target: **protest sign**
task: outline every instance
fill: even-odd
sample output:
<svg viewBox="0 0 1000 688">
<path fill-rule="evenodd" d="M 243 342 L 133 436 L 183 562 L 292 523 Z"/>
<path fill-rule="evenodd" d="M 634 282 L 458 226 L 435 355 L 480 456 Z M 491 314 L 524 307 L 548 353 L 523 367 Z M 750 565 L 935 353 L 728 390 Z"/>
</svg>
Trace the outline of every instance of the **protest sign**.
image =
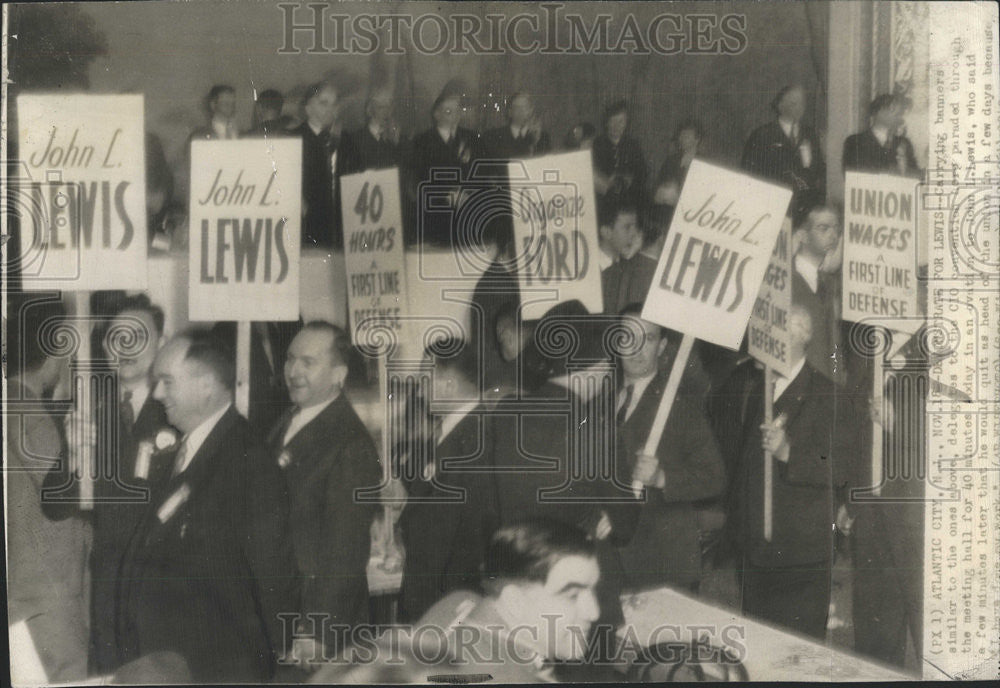
<svg viewBox="0 0 1000 688">
<path fill-rule="evenodd" d="M 884 175 L 848 172 L 846 176 L 845 195 L 843 286 L 842 318 L 851 321 L 883 319 L 890 328 L 913 332 L 919 323 L 917 292 L 917 183 L 914 179 Z"/>
<path fill-rule="evenodd" d="M 403 249 L 398 169 L 392 168 L 341 177 L 341 196 L 343 212 L 344 251 L 351 337 L 355 344 L 365 341 L 364 329 L 373 326 L 389 327 L 400 339 L 408 312 L 406 272 Z"/>
<path fill-rule="evenodd" d="M 787 317 L 792 304 L 791 220 L 786 217 L 780 231 L 771 256 L 748 323 L 748 353 L 757 361 L 787 377 L 791 374 L 793 366 L 789 359 L 789 334 L 787 328 Z"/>
<path fill-rule="evenodd" d="M 301 140 L 294 138 L 279 138 L 274 140 L 210 141 L 192 141 L 189 240 L 189 316 L 192 321 L 277 321 L 298 319 L 301 215 Z"/>
<path fill-rule="evenodd" d="M 599 265 L 598 221 L 595 206 L 591 155 L 588 150 L 512 162 L 508 164 L 518 278 L 525 320 L 539 318 L 556 303 L 578 298 L 591 313 L 601 312 L 603 307 Z M 539 288 L 553 288 L 552 299 L 538 299 Z"/>
<path fill-rule="evenodd" d="M 13 206 L 20 216 L 21 249 L 20 266 L 25 288 L 70 290 L 139 289 L 146 288 L 147 227 L 145 193 L 144 131 L 143 96 L 137 95 L 24 95 L 17 97 L 20 174 L 9 180 Z"/>
<path fill-rule="evenodd" d="M 695 159 L 690 167 L 642 314 L 643 318 L 699 339 L 735 350 L 739 348 L 791 196 L 789 189 Z"/>
</svg>

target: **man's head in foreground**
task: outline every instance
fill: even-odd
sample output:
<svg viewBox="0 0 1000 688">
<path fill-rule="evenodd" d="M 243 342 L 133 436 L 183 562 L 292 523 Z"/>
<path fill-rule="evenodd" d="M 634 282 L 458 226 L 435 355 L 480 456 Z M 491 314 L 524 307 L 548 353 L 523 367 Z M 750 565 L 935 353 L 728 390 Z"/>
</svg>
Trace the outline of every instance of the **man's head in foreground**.
<svg viewBox="0 0 1000 688">
<path fill-rule="evenodd" d="M 573 660 L 582 658 L 585 654 L 588 632 L 600 613 L 595 591 L 600 575 L 594 543 L 580 529 L 552 520 L 533 520 L 501 528 L 493 537 L 484 564 L 484 587 L 496 602 L 497 610 L 512 632 L 512 640 L 535 651 L 545 660 Z"/>
</svg>

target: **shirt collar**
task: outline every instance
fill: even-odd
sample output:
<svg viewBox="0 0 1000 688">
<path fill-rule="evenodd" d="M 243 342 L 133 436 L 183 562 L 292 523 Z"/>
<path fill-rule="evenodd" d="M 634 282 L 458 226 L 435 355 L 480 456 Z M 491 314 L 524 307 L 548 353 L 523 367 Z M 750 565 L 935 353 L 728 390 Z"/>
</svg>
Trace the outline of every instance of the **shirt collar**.
<svg viewBox="0 0 1000 688">
<path fill-rule="evenodd" d="M 183 442 L 185 448 L 184 465 L 180 467 L 179 472 L 187 468 L 213 429 L 231 407 L 233 403 L 229 402 L 206 419 L 198 426 L 186 435 Z"/>
<path fill-rule="evenodd" d="M 439 445 L 444 439 L 477 405 L 478 401 L 474 400 L 468 402 L 455 411 L 443 416 L 441 424 L 441 430 L 437 440 Z"/>
<path fill-rule="evenodd" d="M 134 388 L 123 388 L 122 395 L 131 391 L 131 397 L 130 401 L 133 411 L 133 417 L 137 419 L 150 393 L 150 388 L 147 381 L 143 381 Z"/>
<path fill-rule="evenodd" d="M 797 377 L 801 372 L 806 361 L 804 355 L 793 368 L 789 376 L 786 377 L 776 372 L 775 379 L 774 399 L 776 402 L 784 392 Z"/>
<path fill-rule="evenodd" d="M 457 130 L 454 131 L 448 128 L 438 127 L 437 131 L 442 140 L 447 143 L 453 138 Z"/>
<path fill-rule="evenodd" d="M 295 434 L 318 416 L 331 404 L 339 398 L 342 393 L 342 391 L 327 401 L 323 402 L 299 409 L 297 413 L 293 416 L 284 437 L 284 444 L 287 444 Z"/>
<path fill-rule="evenodd" d="M 382 129 L 376 122 L 372 121 L 368 125 L 368 130 L 377 141 L 383 133 Z"/>
<path fill-rule="evenodd" d="M 307 125 L 314 135 L 318 137 L 322 135 L 325 130 L 324 128 L 319 128 L 314 126 L 312 122 L 307 121 Z"/>
<path fill-rule="evenodd" d="M 226 120 L 213 118 L 211 122 L 211 126 L 216 135 L 220 138 L 224 139 L 229 138 L 231 130 L 230 123 Z"/>
<path fill-rule="evenodd" d="M 778 122 L 786 136 L 791 137 L 792 133 L 793 126 L 795 126 L 796 122 L 780 117 L 779 116 Z"/>
<path fill-rule="evenodd" d="M 871 128 L 872 133 L 882 147 L 886 146 L 889 139 L 889 131 L 887 127 L 876 125 Z"/>
<path fill-rule="evenodd" d="M 794 259 L 794 266 L 796 271 L 801 275 L 814 294 L 818 291 L 818 287 L 819 271 L 818 266 L 805 259 L 800 255 L 796 255 Z"/>
<path fill-rule="evenodd" d="M 627 419 L 636 406 L 650 384 L 657 374 L 655 370 L 652 374 L 632 381 L 626 380 L 622 395 L 630 384 L 634 388 L 625 417 Z"/>
</svg>

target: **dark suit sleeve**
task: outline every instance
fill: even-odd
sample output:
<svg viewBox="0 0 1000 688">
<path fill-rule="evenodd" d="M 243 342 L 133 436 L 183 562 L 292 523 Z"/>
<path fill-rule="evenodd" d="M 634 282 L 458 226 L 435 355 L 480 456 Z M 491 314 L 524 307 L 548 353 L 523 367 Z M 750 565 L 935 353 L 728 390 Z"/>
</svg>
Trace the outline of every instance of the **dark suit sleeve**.
<svg viewBox="0 0 1000 688">
<path fill-rule="evenodd" d="M 298 579 L 289 522 L 289 505 L 285 479 L 274 461 L 268 461 L 264 452 L 252 449 L 249 456 L 248 487 L 246 494 L 246 538 L 245 553 L 257 588 L 258 602 L 273 651 L 279 655 L 284 652 L 283 628 L 278 614 L 298 611 L 300 607 Z"/>
<path fill-rule="evenodd" d="M 336 616 L 336 622 L 354 625 L 365 620 L 355 618 L 356 609 L 367 608 L 367 580 L 366 575 L 371 549 L 371 527 L 378 505 L 370 501 L 358 502 L 354 493 L 357 488 L 376 487 L 380 482 L 379 460 L 373 443 L 367 435 L 359 435 L 350 439 L 341 447 L 334 450 L 340 455 L 330 461 L 332 472 L 327 476 L 326 497 L 322 539 L 325 545 L 317 555 L 319 570 L 331 572 L 323 581 L 316 581 L 315 608 L 328 611 Z"/>
<path fill-rule="evenodd" d="M 665 502 L 691 502 L 718 496 L 724 492 L 726 479 L 722 458 L 708 422 L 701 410 L 702 400 L 700 396 L 675 399 L 675 408 L 679 404 L 685 407 L 677 419 L 682 421 L 674 425 L 676 430 L 667 434 L 667 442 L 661 441 L 658 458 L 666 476 L 666 483 L 662 491 Z"/>
<path fill-rule="evenodd" d="M 756 130 L 750 134 L 745 144 L 741 160 L 741 168 L 746 171 L 755 174 L 759 174 L 762 172 L 761 163 L 761 157 L 759 149 L 760 145 L 760 130 Z"/>
<path fill-rule="evenodd" d="M 829 390 L 811 390 L 808 408 L 793 422 L 787 427 L 790 450 L 787 464 L 778 463 L 779 467 L 778 474 L 787 484 L 818 487 L 831 487 L 834 438 L 837 430 L 833 425 L 834 411 L 832 405 L 824 400 L 832 399 L 832 384 Z"/>
<path fill-rule="evenodd" d="M 336 161 L 336 176 L 349 175 L 361 171 L 361 164 L 359 147 L 360 141 L 360 135 L 351 133 L 345 133 L 341 139 Z"/>
<path fill-rule="evenodd" d="M 855 135 L 851 135 L 844 142 L 842 158 L 842 167 L 845 172 L 859 169 L 859 138 Z"/>
</svg>

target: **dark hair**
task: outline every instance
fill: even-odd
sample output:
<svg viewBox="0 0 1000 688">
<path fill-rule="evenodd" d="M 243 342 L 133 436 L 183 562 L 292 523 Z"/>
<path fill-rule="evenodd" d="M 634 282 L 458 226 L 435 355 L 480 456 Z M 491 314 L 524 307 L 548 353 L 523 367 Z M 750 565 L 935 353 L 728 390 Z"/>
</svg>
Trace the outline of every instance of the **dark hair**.
<svg viewBox="0 0 1000 688">
<path fill-rule="evenodd" d="M 834 203 L 829 201 L 825 203 L 817 203 L 807 208 L 801 215 L 797 224 L 795 225 L 794 229 L 800 229 L 811 224 L 811 218 L 813 214 L 822 211 L 827 211 L 834 214 L 840 223 L 842 218 L 841 213 L 841 208 Z"/>
<path fill-rule="evenodd" d="M 782 87 L 770 104 L 771 108 L 775 114 L 779 114 L 779 106 L 780 104 L 787 94 L 794 90 L 801 90 L 804 92 L 804 86 L 797 83 L 789 84 Z"/>
<path fill-rule="evenodd" d="M 235 366 L 232 351 L 225 343 L 209 331 L 205 330 L 191 330 L 182 335 L 190 343 L 183 360 L 197 362 L 209 368 L 218 381 L 228 390 L 232 391 L 235 387 Z"/>
<path fill-rule="evenodd" d="M 618 114 L 627 113 L 628 109 L 626 101 L 624 99 L 613 102 L 605 109 L 602 121 L 605 127 L 610 119 Z"/>
<path fill-rule="evenodd" d="M 66 320 L 66 308 L 60 299 L 54 298 L 49 294 L 33 294 L 24 292 L 8 293 L 6 333 L 7 376 L 12 377 L 36 370 L 42 366 L 49 356 L 41 344 L 40 334 L 46 323 L 54 319 Z"/>
<path fill-rule="evenodd" d="M 225 84 L 217 84 L 211 88 L 206 98 L 206 103 L 209 105 L 213 104 L 223 93 L 230 93 L 235 94 L 235 90 L 232 86 Z"/>
<path fill-rule="evenodd" d="M 462 94 L 446 87 L 438 96 L 432 104 L 431 112 L 432 116 L 445 101 L 451 99 L 458 99 L 461 106 Z"/>
<path fill-rule="evenodd" d="M 266 89 L 259 94 L 257 101 L 261 108 L 279 112 L 283 109 L 284 99 L 282 95 L 278 90 L 272 89 Z"/>
<path fill-rule="evenodd" d="M 873 99 L 869 107 L 869 116 L 871 117 L 882 111 L 894 106 L 902 104 L 902 100 L 899 95 L 883 93 L 877 96 Z"/>
<path fill-rule="evenodd" d="M 303 326 L 302 331 L 324 332 L 330 334 L 332 338 L 331 347 L 331 354 L 334 365 L 341 365 L 348 366 L 351 359 L 351 346 L 350 339 L 347 333 L 344 329 L 325 320 L 315 320 L 307 323 Z"/>
<path fill-rule="evenodd" d="M 498 594 L 504 584 L 514 581 L 532 581 L 544 583 L 557 562 L 566 557 L 575 555 L 587 558 L 596 558 L 596 546 L 583 530 L 575 526 L 551 519 L 533 519 L 501 527 L 493 536 L 485 557 L 483 573 L 483 584 L 491 593 Z"/>
<path fill-rule="evenodd" d="M 623 320 L 629 317 L 633 317 L 641 320 L 644 306 L 642 302 L 631 302 L 621 309 L 619 313 Z M 662 339 L 668 335 L 668 329 L 662 326 L 658 326 L 658 330 Z"/>
<path fill-rule="evenodd" d="M 132 296 L 127 296 L 117 303 L 113 312 L 112 317 L 116 317 L 125 311 L 139 311 L 147 313 L 151 316 L 155 328 L 158 334 L 162 335 L 164 330 L 165 318 L 163 310 L 157 305 L 153 304 L 148 296 L 144 293 L 140 293 Z"/>
<path fill-rule="evenodd" d="M 525 91 L 515 91 L 509 98 L 506 103 L 506 108 L 508 112 L 512 106 L 516 99 L 523 97 L 528 99 L 530 103 L 532 99 L 529 93 Z"/>
<path fill-rule="evenodd" d="M 700 121 L 695 118 L 686 118 L 679 123 L 675 129 L 674 140 L 678 140 L 682 131 L 689 130 L 693 131 L 699 140 L 704 139 L 704 129 Z"/>
<path fill-rule="evenodd" d="M 477 361 L 474 348 L 464 339 L 450 336 L 435 340 L 426 346 L 424 355 L 430 358 L 435 368 L 439 369 L 456 371 L 468 380 L 475 380 L 477 371 L 476 365 Z"/>
<path fill-rule="evenodd" d="M 640 212 L 637 204 L 627 199 L 617 200 L 606 198 L 599 206 L 598 219 L 599 227 L 610 226 L 614 224 L 620 214 L 635 214 L 638 220 L 643 219 Z"/>
<path fill-rule="evenodd" d="M 301 106 L 304 108 L 316 97 L 324 90 L 328 88 L 336 92 L 336 88 L 330 81 L 319 81 L 308 86 L 304 92 L 301 101 Z"/>
</svg>

